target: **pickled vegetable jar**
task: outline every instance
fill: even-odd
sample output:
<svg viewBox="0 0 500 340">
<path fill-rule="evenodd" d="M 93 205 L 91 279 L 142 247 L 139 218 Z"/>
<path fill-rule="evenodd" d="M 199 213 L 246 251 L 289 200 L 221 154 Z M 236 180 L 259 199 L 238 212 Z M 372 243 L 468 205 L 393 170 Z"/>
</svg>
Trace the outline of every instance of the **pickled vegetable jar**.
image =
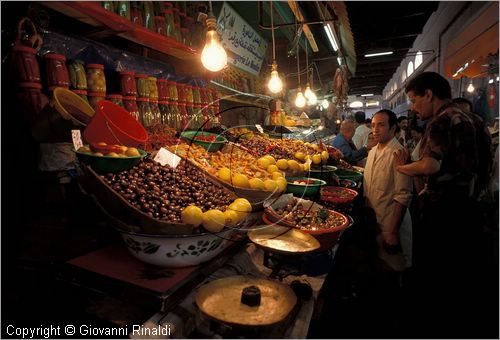
<svg viewBox="0 0 500 340">
<path fill-rule="evenodd" d="M 65 64 L 66 60 L 66 56 L 59 54 L 54 54 L 50 53 L 44 55 L 47 80 L 48 87 L 62 87 L 69 88 L 69 76 L 68 71 Z"/>
<path fill-rule="evenodd" d="M 159 101 L 158 104 L 160 111 L 160 120 L 161 124 L 170 126 L 171 122 L 171 116 L 170 112 L 169 103 L 168 101 Z"/>
<path fill-rule="evenodd" d="M 88 103 L 88 94 L 87 90 L 78 90 L 76 89 L 71 91 L 78 95 Z"/>
<path fill-rule="evenodd" d="M 88 101 L 91 107 L 95 110 L 97 106 L 98 102 L 102 101 L 100 100 L 105 100 L 106 94 L 102 92 L 89 92 L 88 95 Z"/>
<path fill-rule="evenodd" d="M 121 92 L 123 96 L 136 96 L 137 94 L 137 90 L 135 78 L 135 72 L 131 71 L 122 71 L 118 74 L 120 74 L 120 84 Z"/>
<path fill-rule="evenodd" d="M 135 75 L 137 90 L 138 96 L 141 98 L 149 98 L 150 94 L 150 89 L 149 85 L 148 76 L 144 74 L 137 74 Z"/>
<path fill-rule="evenodd" d="M 131 116 L 132 116 L 138 121 L 140 121 L 140 116 L 136 100 L 136 97 L 132 96 L 124 96 L 123 99 L 124 108 L 129 112 Z"/>
<path fill-rule="evenodd" d="M 90 92 L 106 92 L 106 82 L 104 72 L 104 65 L 100 64 L 87 64 L 87 87 Z"/>
<path fill-rule="evenodd" d="M 130 1 L 118 1 L 116 2 L 115 3 L 115 12 L 122 17 L 127 18 L 125 19 L 131 20 L 131 14 Z"/>
<path fill-rule="evenodd" d="M 168 81 L 164 79 L 158 79 L 157 81 L 158 97 L 159 101 L 165 101 L 169 100 L 169 94 Z"/>
<path fill-rule="evenodd" d="M 140 2 L 138 1 L 131 1 L 131 21 L 139 25 L 144 26 L 143 19 L 143 15 L 142 6 Z"/>
<path fill-rule="evenodd" d="M 153 114 L 150 107 L 148 98 L 137 98 L 137 104 L 139 112 L 140 120 L 142 124 L 144 127 L 148 127 L 152 125 L 153 118 Z"/>
<path fill-rule="evenodd" d="M 192 89 L 193 97 L 193 101 L 195 105 L 198 104 L 202 104 L 201 96 L 200 89 L 201 91 L 200 87 L 196 86 L 193 86 Z"/>
<path fill-rule="evenodd" d="M 158 34 L 166 36 L 166 24 L 165 17 L 161 16 L 155 16 L 154 19 L 155 21 L 156 31 Z"/>
<path fill-rule="evenodd" d="M 185 102 L 179 102 L 178 107 L 179 107 L 180 117 L 180 129 L 183 130 L 183 131 L 188 129 L 189 127 L 189 120 L 190 118 L 187 111 L 186 104 Z"/>
<path fill-rule="evenodd" d="M 175 31 L 174 33 L 175 27 L 175 26 L 172 9 L 165 9 L 163 12 L 163 13 L 165 20 L 165 31 L 167 36 L 173 38 L 175 37 Z"/>
<path fill-rule="evenodd" d="M 150 99 L 150 107 L 152 114 L 152 116 L 151 125 L 161 124 L 161 114 L 157 100 Z"/>
<path fill-rule="evenodd" d="M 36 50 L 32 48 L 25 46 L 17 45 L 12 48 L 12 60 L 17 74 L 17 78 L 19 82 L 40 82 L 40 71 L 38 62 L 36 56 Z"/>
<path fill-rule="evenodd" d="M 143 8 L 143 19 L 144 25 L 147 29 L 152 31 L 156 31 L 154 19 L 154 9 L 153 2 L 151 1 L 144 1 L 142 2 Z"/>
<path fill-rule="evenodd" d="M 178 94 L 177 83 L 174 81 L 168 81 L 169 93 L 169 100 L 177 102 L 178 100 Z"/>
<path fill-rule="evenodd" d="M 157 79 L 156 77 L 149 77 L 147 78 L 149 89 L 149 98 L 154 100 L 158 100 L 158 96 Z"/>
<path fill-rule="evenodd" d="M 110 94 L 106 96 L 106 100 L 108 100 L 120 106 L 120 107 L 124 107 L 123 100 L 123 99 L 122 95 L 116 94 Z"/>
</svg>

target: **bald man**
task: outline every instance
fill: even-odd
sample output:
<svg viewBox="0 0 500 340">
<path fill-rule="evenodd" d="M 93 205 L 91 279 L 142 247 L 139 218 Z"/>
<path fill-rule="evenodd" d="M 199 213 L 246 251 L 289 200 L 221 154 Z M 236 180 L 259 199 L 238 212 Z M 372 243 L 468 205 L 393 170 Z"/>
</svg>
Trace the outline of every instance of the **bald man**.
<svg viewBox="0 0 500 340">
<path fill-rule="evenodd" d="M 352 140 L 354 135 L 356 126 L 354 120 L 344 120 L 341 125 L 339 134 L 334 138 L 332 145 L 338 149 L 343 153 L 343 160 L 344 160 L 352 165 L 356 165 L 358 161 L 359 161 L 367 157 L 369 149 L 371 148 L 371 145 L 357 149 Z"/>
</svg>

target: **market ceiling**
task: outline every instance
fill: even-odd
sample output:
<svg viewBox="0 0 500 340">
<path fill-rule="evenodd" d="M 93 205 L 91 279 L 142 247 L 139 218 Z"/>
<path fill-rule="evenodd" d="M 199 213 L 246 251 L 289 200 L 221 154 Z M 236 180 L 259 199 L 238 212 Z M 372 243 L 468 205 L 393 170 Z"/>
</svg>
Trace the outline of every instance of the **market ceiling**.
<svg viewBox="0 0 500 340">
<path fill-rule="evenodd" d="M 380 94 L 406 55 L 432 13 L 437 9 L 439 2 L 435 1 L 410 2 L 352 1 L 339 2 L 323 1 L 274 1 L 274 23 L 280 25 L 294 22 L 295 18 L 293 8 L 296 4 L 305 22 L 314 22 L 307 26 L 314 39 L 305 39 L 306 28 L 302 32 L 301 69 L 305 69 L 305 54 L 304 49 L 307 43 L 309 54 L 309 62 L 314 62 L 314 86 L 317 90 L 321 86 L 323 94 L 331 93 L 333 76 L 337 67 L 337 53 L 333 51 L 322 25 L 315 23 L 330 18 L 334 18 L 336 29 L 342 40 L 342 51 L 351 72 L 349 95 L 354 95 L 367 93 Z M 286 25 L 275 30 L 276 38 L 276 55 L 279 68 L 286 76 L 287 88 L 294 88 L 298 86 L 296 61 L 293 50 L 294 34 L 297 28 L 293 25 Z M 257 2 L 230 1 L 231 5 L 246 21 L 264 37 L 271 41 L 270 29 L 262 29 L 270 26 L 269 1 Z M 394 51 L 392 55 L 367 58 L 365 54 L 387 50 Z M 311 42 L 317 44 L 317 52 L 311 51 Z M 301 80 L 302 88 L 305 84 L 304 74 Z M 270 64 L 262 66 L 270 69 Z"/>
</svg>

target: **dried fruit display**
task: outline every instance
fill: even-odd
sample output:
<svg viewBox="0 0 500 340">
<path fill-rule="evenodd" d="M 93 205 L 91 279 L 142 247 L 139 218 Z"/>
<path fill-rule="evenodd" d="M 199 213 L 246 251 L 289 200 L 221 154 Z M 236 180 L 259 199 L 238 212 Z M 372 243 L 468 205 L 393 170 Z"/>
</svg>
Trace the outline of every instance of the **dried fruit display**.
<svg viewBox="0 0 500 340">
<path fill-rule="evenodd" d="M 146 144 L 145 150 L 148 151 L 159 150 L 160 148 L 178 144 L 182 142 L 176 137 L 176 130 L 167 126 L 163 124 L 155 124 L 155 125 L 148 127 L 147 131 L 149 135 L 149 142 L 147 146 Z"/>
</svg>

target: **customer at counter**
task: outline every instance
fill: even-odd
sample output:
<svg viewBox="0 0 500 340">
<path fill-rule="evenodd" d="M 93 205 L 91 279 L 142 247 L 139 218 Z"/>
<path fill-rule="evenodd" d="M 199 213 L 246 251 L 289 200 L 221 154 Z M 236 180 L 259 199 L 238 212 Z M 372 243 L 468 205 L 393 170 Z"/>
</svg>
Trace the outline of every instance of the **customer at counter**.
<svg viewBox="0 0 500 340">
<path fill-rule="evenodd" d="M 342 159 L 352 165 L 355 165 L 361 160 L 367 156 L 369 151 L 373 145 L 367 145 L 357 149 L 352 140 L 355 133 L 355 124 L 353 120 L 346 119 L 341 123 L 339 134 L 335 138 L 332 143 L 332 145 L 341 151 L 343 155 Z"/>
<path fill-rule="evenodd" d="M 414 244 L 415 295 L 416 311 L 426 310 L 425 315 L 415 314 L 415 321 L 419 324 L 425 323 L 433 332 L 424 336 L 453 338 L 458 337 L 472 338 L 476 329 L 486 317 L 484 313 L 485 307 L 493 298 L 486 295 L 491 284 L 486 278 L 487 271 L 482 257 L 483 233 L 481 218 L 481 209 L 476 196 L 482 191 L 481 182 L 477 181 L 489 160 L 480 159 L 481 140 L 485 139 L 484 129 L 477 125 L 476 121 L 452 102 L 449 82 L 439 74 L 432 72 L 424 72 L 411 80 L 406 88 L 407 95 L 420 119 L 428 122 L 421 144 L 420 160 L 405 165 L 408 159 L 408 150 L 400 150 L 394 154 L 397 171 L 410 176 L 427 176 L 426 187 L 420 195 L 422 206 L 419 224 L 427 233 Z"/>
</svg>

